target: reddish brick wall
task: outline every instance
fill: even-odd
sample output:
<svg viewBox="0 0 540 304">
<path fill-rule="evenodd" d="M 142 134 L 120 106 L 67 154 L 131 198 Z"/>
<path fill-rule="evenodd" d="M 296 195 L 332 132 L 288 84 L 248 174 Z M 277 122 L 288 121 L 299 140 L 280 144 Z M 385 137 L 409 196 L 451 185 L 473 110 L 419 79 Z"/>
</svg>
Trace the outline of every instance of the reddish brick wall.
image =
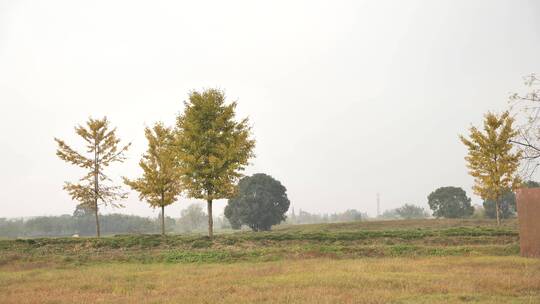
<svg viewBox="0 0 540 304">
<path fill-rule="evenodd" d="M 521 255 L 528 257 L 540 257 L 540 188 L 523 188 L 516 191 L 516 200 L 518 215 L 519 227 L 520 245 Z"/>
</svg>

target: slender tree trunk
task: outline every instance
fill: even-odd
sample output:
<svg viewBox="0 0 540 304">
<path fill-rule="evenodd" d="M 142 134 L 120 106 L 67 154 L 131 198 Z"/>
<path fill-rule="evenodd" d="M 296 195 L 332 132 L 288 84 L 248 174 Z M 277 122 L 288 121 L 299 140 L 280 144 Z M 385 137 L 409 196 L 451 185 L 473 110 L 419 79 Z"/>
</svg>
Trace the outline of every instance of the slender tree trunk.
<svg viewBox="0 0 540 304">
<path fill-rule="evenodd" d="M 499 204 L 499 200 L 498 198 L 495 202 L 496 213 L 497 225 L 498 226 L 500 226 L 500 213 Z"/>
<path fill-rule="evenodd" d="M 97 143 L 95 144 L 94 157 L 94 205 L 95 209 L 96 227 L 96 234 L 99 239 L 100 235 L 100 229 L 98 211 L 98 205 L 99 183 L 99 170 L 98 155 L 99 153 L 98 148 L 99 150 Z"/>
<path fill-rule="evenodd" d="M 97 200 L 96 198 L 95 207 L 95 212 L 96 228 L 96 234 L 99 239 L 100 236 L 100 227 L 98 211 Z"/>
<path fill-rule="evenodd" d="M 213 226 L 212 207 L 212 200 L 207 200 L 207 204 L 208 222 L 208 235 L 210 239 L 213 239 Z"/>
<path fill-rule="evenodd" d="M 164 205 L 161 206 L 162 212 L 161 211 L 162 223 L 161 224 L 162 228 L 162 234 L 164 237 L 165 233 L 165 215 L 164 211 L 165 207 Z"/>
</svg>

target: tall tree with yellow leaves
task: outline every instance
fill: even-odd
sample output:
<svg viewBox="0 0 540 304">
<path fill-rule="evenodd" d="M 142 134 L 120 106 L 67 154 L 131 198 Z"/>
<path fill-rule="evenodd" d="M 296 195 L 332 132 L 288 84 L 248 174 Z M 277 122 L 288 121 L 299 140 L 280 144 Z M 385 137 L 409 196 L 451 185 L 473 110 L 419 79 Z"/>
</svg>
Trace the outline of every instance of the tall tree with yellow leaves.
<svg viewBox="0 0 540 304">
<path fill-rule="evenodd" d="M 161 123 L 156 123 L 152 129 L 148 128 L 145 129 L 145 135 L 148 141 L 148 148 L 142 159 L 140 160 L 139 165 L 143 170 L 143 176 L 135 180 L 130 180 L 124 177 L 124 182 L 134 190 L 138 192 L 140 200 L 146 200 L 153 208 L 157 207 L 161 208 L 161 227 L 162 235 L 165 235 L 165 207 L 173 203 L 177 200 L 177 196 L 181 193 L 180 172 L 178 168 L 177 154 L 173 148 L 174 140 L 174 134 L 171 128 L 166 127 Z"/>
<path fill-rule="evenodd" d="M 62 140 L 54 138 L 58 145 L 56 154 L 60 159 L 84 169 L 89 172 L 81 178 L 79 183 L 75 183 L 65 182 L 64 188 L 74 200 L 78 201 L 86 207 L 94 211 L 96 223 L 96 235 L 100 238 L 99 207 L 100 204 L 116 207 L 124 207 L 116 201 L 127 198 L 127 193 L 123 192 L 120 186 L 111 185 L 106 183 L 113 181 L 104 173 L 104 169 L 113 163 L 118 162 L 123 162 L 125 159 L 124 153 L 128 150 L 130 143 L 124 146 L 120 146 L 120 140 L 116 135 L 116 128 L 110 129 L 108 120 L 105 116 L 103 119 L 95 119 L 89 118 L 84 127 L 80 125 L 75 128 L 76 134 L 83 138 L 86 143 L 86 155 L 73 149 Z"/>
<path fill-rule="evenodd" d="M 521 155 L 521 151 L 515 152 L 512 151 L 513 146 L 510 140 L 517 135 L 517 131 L 513 129 L 513 119 L 507 111 L 500 115 L 489 112 L 484 116 L 484 126 L 482 131 L 474 127 L 470 128 L 469 140 L 463 136 L 460 136 L 461 141 L 468 147 L 468 154 L 465 158 L 468 164 L 469 172 L 474 178 L 475 183 L 473 187 L 474 193 L 480 196 L 482 199 L 494 201 L 496 205 L 496 211 L 497 225 L 500 225 L 500 205 L 501 199 L 506 192 L 515 190 L 519 186 L 520 180 L 516 173 L 518 168 Z"/>
<path fill-rule="evenodd" d="M 177 145 L 183 183 L 189 196 L 196 199 L 202 199 L 207 202 L 208 220 L 208 237 L 213 238 L 212 202 L 217 199 L 232 198 L 236 191 L 236 184 L 253 153 L 255 142 L 252 138 L 247 118 L 239 121 L 235 121 L 235 102 L 226 105 L 224 93 L 216 89 L 209 89 L 202 92 L 192 92 L 189 97 L 189 101 L 185 103 L 185 111 L 177 119 Z"/>
</svg>

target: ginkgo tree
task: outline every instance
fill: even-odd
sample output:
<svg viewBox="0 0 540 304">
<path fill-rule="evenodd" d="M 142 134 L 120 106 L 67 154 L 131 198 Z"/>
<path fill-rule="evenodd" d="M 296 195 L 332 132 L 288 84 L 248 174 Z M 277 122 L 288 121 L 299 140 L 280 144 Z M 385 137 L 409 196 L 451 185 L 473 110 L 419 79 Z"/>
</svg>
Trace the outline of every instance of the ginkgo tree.
<svg viewBox="0 0 540 304">
<path fill-rule="evenodd" d="M 176 143 L 183 183 L 188 195 L 192 198 L 205 200 L 207 204 L 208 220 L 208 237 L 213 238 L 213 227 L 212 206 L 213 200 L 231 198 L 236 194 L 237 183 L 241 174 L 253 154 L 255 142 L 252 138 L 247 118 L 239 121 L 235 119 L 236 102 L 226 104 L 224 94 L 221 90 L 213 89 L 208 89 L 202 92 L 192 91 L 189 96 L 189 101 L 185 102 L 185 111 L 177 117 L 176 133 L 177 137 Z"/>
<path fill-rule="evenodd" d="M 110 128 L 108 119 L 105 117 L 102 119 L 94 119 L 90 117 L 85 126 L 78 125 L 75 129 L 76 134 L 80 136 L 86 143 L 86 155 L 73 149 L 61 139 L 54 138 L 58 145 L 56 154 L 60 159 L 84 169 L 87 170 L 87 174 L 81 178 L 78 183 L 65 182 L 64 188 L 70 195 L 73 199 L 94 212 L 96 224 L 96 235 L 100 238 L 99 205 L 110 205 L 114 207 L 123 207 L 118 201 L 127 198 L 127 193 L 122 190 L 120 186 L 110 185 L 111 180 L 105 173 L 104 169 L 116 162 L 123 162 L 125 159 L 125 152 L 129 149 L 130 143 L 126 145 L 120 145 L 120 140 L 116 135 L 116 128 Z"/>
<path fill-rule="evenodd" d="M 154 208 L 158 207 L 161 208 L 161 229 L 162 235 L 165 235 L 165 207 L 173 203 L 177 200 L 177 196 L 181 193 L 181 176 L 178 167 L 177 155 L 173 148 L 174 134 L 171 128 L 166 127 L 161 123 L 157 123 L 151 128 L 145 128 L 145 135 L 148 142 L 148 148 L 139 163 L 143 171 L 143 176 L 132 181 L 124 177 L 124 182 L 134 190 L 139 192 L 139 198 L 146 201 Z"/>
<path fill-rule="evenodd" d="M 468 153 L 466 157 L 467 165 L 470 175 L 474 177 L 474 184 L 473 189 L 475 194 L 479 195 L 482 199 L 494 201 L 496 211 L 497 225 L 500 225 L 500 211 L 501 199 L 506 192 L 515 190 L 520 184 L 520 180 L 516 172 L 519 166 L 521 155 L 521 151 L 514 152 L 511 140 L 517 135 L 517 131 L 513 127 L 514 120 L 507 111 L 499 115 L 489 112 L 484 116 L 484 122 L 483 131 L 473 126 L 470 130 L 469 138 L 460 135 L 461 141 L 465 144 L 468 149 Z"/>
</svg>

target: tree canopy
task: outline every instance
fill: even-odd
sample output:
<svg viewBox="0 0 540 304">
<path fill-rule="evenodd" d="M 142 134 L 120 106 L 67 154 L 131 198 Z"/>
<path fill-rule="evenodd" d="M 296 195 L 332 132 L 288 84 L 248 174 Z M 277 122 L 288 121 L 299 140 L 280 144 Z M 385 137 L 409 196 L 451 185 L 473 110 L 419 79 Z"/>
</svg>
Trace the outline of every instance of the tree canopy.
<svg viewBox="0 0 540 304">
<path fill-rule="evenodd" d="M 514 130 L 513 125 L 514 120 L 507 111 L 500 115 L 489 112 L 484 116 L 484 122 L 483 131 L 478 129 L 474 126 L 470 128 L 469 138 L 460 135 L 461 141 L 465 144 L 468 149 L 468 153 L 465 158 L 470 175 L 474 177 L 474 184 L 473 189 L 475 193 L 485 200 L 495 201 L 497 218 L 497 224 L 500 225 L 500 201 L 504 194 L 509 191 L 513 191 L 519 185 L 520 181 L 516 173 L 518 168 L 521 155 L 521 151 L 513 152 L 510 140 L 517 135 L 517 131 Z"/>
<path fill-rule="evenodd" d="M 185 105 L 184 113 L 177 117 L 177 148 L 184 187 L 190 197 L 207 201 L 208 223 L 208 236 L 213 237 L 213 228 L 212 205 L 213 200 L 233 197 L 236 191 L 236 184 L 250 158 L 254 156 L 253 151 L 256 142 L 252 139 L 247 118 L 236 122 L 235 115 L 236 102 L 225 104 L 225 96 L 222 91 L 215 89 L 208 89 L 202 92 L 193 91 Z"/>
<path fill-rule="evenodd" d="M 100 237 L 99 215 L 99 204 L 109 205 L 116 207 L 123 207 L 118 201 L 127 197 L 127 193 L 123 191 L 120 186 L 106 184 L 112 180 L 105 174 L 104 169 L 113 163 L 118 162 L 123 162 L 125 159 L 125 153 L 131 144 L 120 146 L 120 140 L 116 135 L 116 128 L 110 129 L 108 120 L 105 116 L 103 119 L 95 119 L 89 118 L 85 127 L 80 125 L 75 128 L 76 134 L 80 136 L 86 143 L 86 148 L 87 156 L 74 150 L 61 139 L 54 138 L 58 145 L 56 155 L 62 160 L 86 170 L 87 174 L 81 178 L 79 183 L 66 182 L 64 188 L 70 195 L 75 200 L 94 211 L 96 223 L 96 235 Z"/>
<path fill-rule="evenodd" d="M 180 181 L 181 177 L 176 154 L 173 146 L 174 142 L 174 135 L 172 129 L 166 127 L 161 123 L 157 123 L 151 128 L 145 128 L 145 136 L 148 142 L 148 148 L 139 163 L 143 171 L 142 177 L 132 180 L 125 178 L 123 182 L 139 193 L 139 199 L 145 200 L 153 207 L 157 207 L 161 208 L 162 229 L 162 234 L 165 234 L 165 207 L 175 202 L 182 190 Z"/>
<path fill-rule="evenodd" d="M 270 230 L 272 225 L 276 225 L 285 220 L 285 214 L 289 208 L 290 202 L 286 193 L 286 189 L 280 182 L 268 175 L 259 173 L 249 177 L 245 177 L 240 180 L 238 194 L 233 198 L 228 200 L 228 204 L 225 209 L 225 215 L 229 220 L 233 227 L 239 228 L 239 225 L 246 225 L 255 231 L 263 231 Z"/>
<path fill-rule="evenodd" d="M 462 218 L 471 216 L 474 212 L 474 208 L 471 204 L 471 198 L 467 197 L 466 193 L 462 188 L 449 186 L 447 187 L 440 187 L 428 195 L 428 203 L 435 217 L 456 218 Z"/>
</svg>

